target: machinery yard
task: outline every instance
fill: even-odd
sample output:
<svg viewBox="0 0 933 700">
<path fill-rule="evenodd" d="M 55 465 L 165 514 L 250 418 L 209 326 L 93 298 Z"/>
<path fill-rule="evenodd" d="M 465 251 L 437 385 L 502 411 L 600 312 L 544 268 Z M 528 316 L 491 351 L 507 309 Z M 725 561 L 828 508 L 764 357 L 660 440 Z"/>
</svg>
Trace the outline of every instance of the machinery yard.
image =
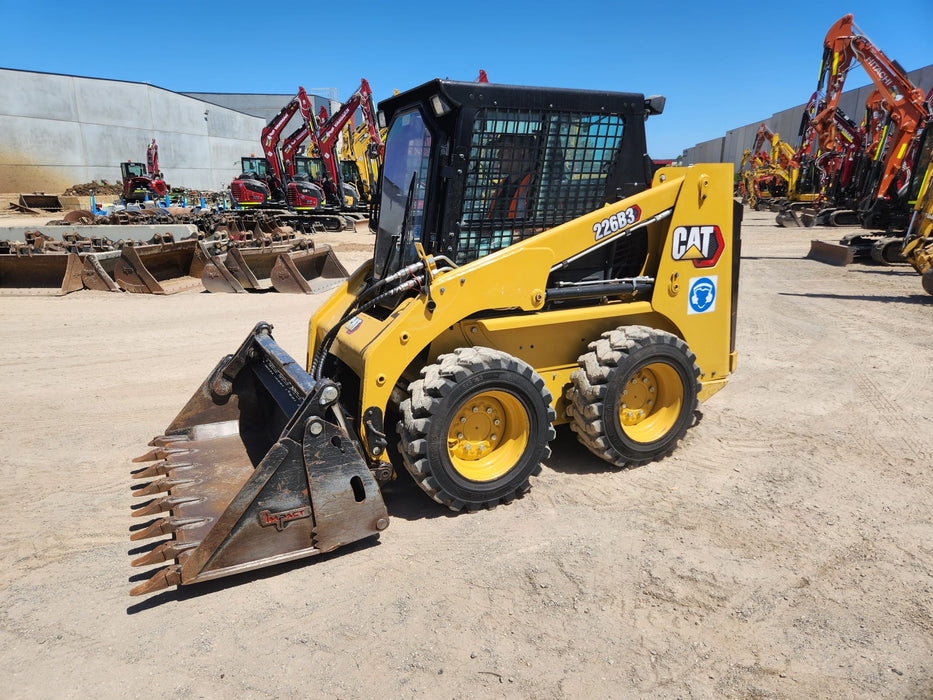
<svg viewBox="0 0 933 700">
<path fill-rule="evenodd" d="M 0 580 L 0 675 L 19 697 L 131 696 L 510 697 L 933 697 L 933 485 L 933 384 L 928 353 L 932 297 L 924 292 L 913 267 L 858 262 L 839 268 L 805 258 L 815 229 L 778 227 L 773 212 L 744 210 L 737 329 L 738 366 L 727 387 L 701 406 L 703 418 L 670 457 L 637 468 L 618 469 L 583 450 L 569 428 L 562 425 L 530 492 L 507 507 L 459 515 L 430 500 L 406 474 L 382 490 L 392 525 L 379 536 L 329 554 L 137 598 L 126 593 L 147 576 L 129 567 L 129 471 L 142 446 L 169 421 L 218 361 L 260 320 L 273 324 L 278 344 L 302 361 L 307 351 L 308 319 L 327 294 L 210 294 L 194 289 L 167 296 L 82 290 L 61 297 L 5 296 L 0 307 L 4 404 L 0 418 L 0 504 L 6 514 Z M 373 236 L 364 230 L 316 233 L 350 272 L 372 255 Z"/>
<path fill-rule="evenodd" d="M 376 102 L 366 77 L 345 102 L 312 93 L 178 93 L 145 83 L 112 82 L 107 98 L 150 109 L 107 110 L 95 78 L 0 69 L 0 84 L 22 96 L 7 107 L 11 148 L 0 154 L 0 365 L 6 377 L 0 423 L 0 505 L 7 513 L 0 579 L 0 675 L 17 697 L 526 697 L 933 698 L 933 386 L 929 348 L 933 261 L 933 65 L 910 73 L 872 42 L 847 13 L 825 34 L 817 90 L 806 104 L 761 121 L 739 164 L 729 160 L 753 124 L 669 158 L 651 159 L 647 137 L 668 103 L 665 95 L 497 82 L 435 78 Z M 852 68 L 864 69 L 875 88 L 843 91 Z M 52 86 L 63 96 L 57 119 L 42 116 Z"/>
</svg>

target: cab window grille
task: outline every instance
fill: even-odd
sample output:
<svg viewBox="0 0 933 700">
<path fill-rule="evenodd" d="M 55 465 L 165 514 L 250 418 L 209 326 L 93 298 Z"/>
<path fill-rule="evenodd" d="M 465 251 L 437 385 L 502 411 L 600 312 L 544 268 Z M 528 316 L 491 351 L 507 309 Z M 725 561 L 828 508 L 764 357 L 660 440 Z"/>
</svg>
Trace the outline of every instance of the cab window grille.
<svg viewBox="0 0 933 700">
<path fill-rule="evenodd" d="M 465 186 L 463 211 L 456 262 L 460 264 L 473 260 L 592 211 L 605 204 L 606 183 L 621 147 L 624 119 L 619 115 L 501 109 L 481 109 L 475 117 Z"/>
</svg>

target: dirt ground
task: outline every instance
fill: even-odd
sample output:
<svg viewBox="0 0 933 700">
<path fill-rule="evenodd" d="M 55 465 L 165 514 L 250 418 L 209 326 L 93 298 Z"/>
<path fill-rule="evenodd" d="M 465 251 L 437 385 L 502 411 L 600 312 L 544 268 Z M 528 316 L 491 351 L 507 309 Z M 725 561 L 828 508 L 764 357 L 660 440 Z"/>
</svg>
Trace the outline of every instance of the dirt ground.
<svg viewBox="0 0 933 700">
<path fill-rule="evenodd" d="M 453 515 L 405 481 L 385 491 L 392 522 L 377 543 L 141 599 L 127 596 L 140 573 L 130 567 L 130 462 L 163 429 L 222 355 L 234 350 L 257 321 L 270 321 L 280 344 L 297 358 L 306 353 L 307 319 L 324 296 L 183 294 L 161 297 L 83 291 L 59 298 L 1 297 L 0 509 L 5 514 L 0 554 L 0 679 L 8 697 L 290 697 L 933 698 L 933 366 L 930 343 L 933 304 L 912 268 L 856 264 L 843 269 L 805 259 L 811 237 L 835 238 L 839 231 L 777 228 L 771 213 L 745 212 L 738 328 L 739 367 L 726 388 L 702 406 L 704 416 L 671 458 L 641 468 L 618 471 L 588 454 L 566 428 L 560 429 L 551 456 L 527 497 L 489 512 Z M 372 236 L 347 233 L 326 236 L 349 269 L 367 257 Z"/>
</svg>

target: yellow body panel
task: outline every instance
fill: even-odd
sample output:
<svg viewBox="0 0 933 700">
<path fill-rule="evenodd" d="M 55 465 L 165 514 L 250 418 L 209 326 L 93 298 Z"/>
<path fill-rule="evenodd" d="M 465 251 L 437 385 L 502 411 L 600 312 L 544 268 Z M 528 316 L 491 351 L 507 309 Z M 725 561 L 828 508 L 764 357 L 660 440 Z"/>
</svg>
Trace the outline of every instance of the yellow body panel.
<svg viewBox="0 0 933 700">
<path fill-rule="evenodd" d="M 666 330 L 684 339 L 695 354 L 701 372 L 702 400 L 721 388 L 736 360 L 730 353 L 734 248 L 733 236 L 732 165 L 708 164 L 679 168 L 663 168 L 656 173 L 652 188 L 457 268 L 434 275 L 429 287 L 435 308 L 430 312 L 428 294 L 404 300 L 385 320 L 363 313 L 341 328 L 330 350 L 360 377 L 359 411 L 375 406 L 385 412 L 393 388 L 408 369 L 409 379 L 438 355 L 458 347 L 477 345 L 498 348 L 527 362 L 541 374 L 552 393 L 559 421 L 563 419 L 563 391 L 588 343 L 599 338 L 602 332 L 624 325 L 640 324 Z M 648 224 L 649 252 L 643 273 L 657 279 L 650 300 L 630 302 L 615 299 L 577 308 L 542 312 L 550 270 L 564 261 L 625 233 L 626 227 L 601 237 L 601 223 L 634 206 L 641 211 L 633 229 L 657 216 L 658 220 Z M 309 327 L 309 356 L 350 305 L 368 270 L 363 267 L 314 314 Z M 706 279 L 716 292 L 714 308 L 691 313 L 689 294 L 691 282 Z M 713 228 L 718 229 L 720 253 L 715 262 L 701 260 Z M 347 407 L 353 406 L 353 397 L 344 396 Z M 710 263 L 710 267 L 697 267 L 693 262 Z"/>
</svg>

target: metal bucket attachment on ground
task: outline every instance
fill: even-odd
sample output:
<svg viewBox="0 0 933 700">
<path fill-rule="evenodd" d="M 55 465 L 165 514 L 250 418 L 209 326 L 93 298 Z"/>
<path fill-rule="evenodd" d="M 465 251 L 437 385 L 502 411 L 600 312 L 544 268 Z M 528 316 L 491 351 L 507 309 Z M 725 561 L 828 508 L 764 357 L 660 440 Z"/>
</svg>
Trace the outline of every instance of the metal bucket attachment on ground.
<svg viewBox="0 0 933 700">
<path fill-rule="evenodd" d="M 235 292 L 275 290 L 284 293 L 317 293 L 335 287 L 349 276 L 329 245 L 314 245 L 306 241 L 297 247 L 294 242 L 261 246 L 243 246 L 231 247 L 224 258 L 213 256 L 202 272 L 202 285 L 211 292 Z"/>
<path fill-rule="evenodd" d="M 135 246 L 125 246 L 119 261 L 116 266 L 114 279 L 121 288 L 132 293 L 171 294 L 201 287 L 201 273 L 210 257 L 201 241 L 193 239 L 186 239 L 178 242 L 167 242 Z"/>
<path fill-rule="evenodd" d="M 811 207 L 802 207 L 786 206 L 777 214 L 776 223 L 783 227 L 811 227 L 815 224 L 816 218 L 816 210 Z"/>
<path fill-rule="evenodd" d="M 81 276 L 84 287 L 91 290 L 100 291 L 120 292 L 122 291 L 113 278 L 116 266 L 122 255 L 120 251 L 107 251 L 105 252 L 83 254 L 81 257 L 83 265 L 81 272 Z"/>
<path fill-rule="evenodd" d="M 834 265 L 843 266 L 850 264 L 854 261 L 854 250 L 849 246 L 839 243 L 831 243 L 824 241 L 816 240 L 812 240 L 810 249 L 807 258 Z"/>
<path fill-rule="evenodd" d="M 29 209 L 39 209 L 49 211 L 61 211 L 63 206 L 58 195 L 48 195 L 44 193 L 35 193 L 31 194 L 21 194 L 19 197 L 19 205 Z"/>
<path fill-rule="evenodd" d="M 131 595 L 147 594 L 172 586 L 204 581 L 318 554 L 377 534 L 388 525 L 387 512 L 378 486 L 355 443 L 342 426 L 338 386 L 328 380 L 315 381 L 270 337 L 271 326 L 259 323 L 235 353 L 222 359 L 162 435 L 150 442 L 154 449 L 134 461 L 152 463 L 133 473 L 134 478 L 154 480 L 134 488 L 134 495 L 155 497 L 134 508 L 134 517 L 167 515 L 130 529 L 132 540 L 171 535 L 146 551 L 139 550 L 132 566 L 169 563 L 130 591 Z"/>
<path fill-rule="evenodd" d="M 348 274 L 329 246 L 321 245 L 313 248 L 280 255 L 276 261 L 271 275 L 272 283 L 276 290 L 283 293 L 303 293 L 307 294 L 320 293 L 333 288 L 347 279 Z"/>
<path fill-rule="evenodd" d="M 0 254 L 0 294 L 11 295 L 42 295 L 57 296 L 83 289 L 82 274 L 83 264 L 78 254 L 63 252 L 42 252 L 32 255 Z"/>
<path fill-rule="evenodd" d="M 203 286 L 211 293 L 243 293 L 249 291 L 260 291 L 271 286 L 261 284 L 259 280 L 245 259 L 240 248 L 232 245 L 227 251 L 225 256 L 212 256 L 202 271 L 201 279 Z"/>
</svg>

